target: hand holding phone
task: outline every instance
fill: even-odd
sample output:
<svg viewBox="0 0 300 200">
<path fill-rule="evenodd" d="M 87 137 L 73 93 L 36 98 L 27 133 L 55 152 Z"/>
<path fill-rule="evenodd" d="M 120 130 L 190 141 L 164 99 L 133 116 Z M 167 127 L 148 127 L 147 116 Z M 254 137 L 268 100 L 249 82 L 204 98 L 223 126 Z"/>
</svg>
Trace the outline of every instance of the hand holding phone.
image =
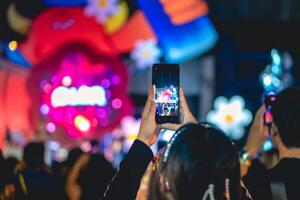
<svg viewBox="0 0 300 200">
<path fill-rule="evenodd" d="M 179 106 L 180 102 L 179 97 L 179 64 L 154 64 L 152 68 L 152 82 L 154 89 L 154 100 L 156 104 L 156 121 L 158 124 L 169 123 L 179 123 Z"/>
<path fill-rule="evenodd" d="M 193 123 L 197 124 L 198 123 L 196 118 L 193 115 L 190 110 L 186 100 L 185 97 L 184 92 L 182 88 L 181 87 L 179 92 L 180 100 L 180 122 L 179 124 L 169 123 L 162 124 L 162 127 L 160 128 L 175 131 L 176 131 L 182 126 L 189 123 Z"/>
<path fill-rule="evenodd" d="M 157 138 L 157 134 L 160 130 L 161 127 L 157 124 L 155 119 L 156 111 L 156 106 L 153 100 L 154 96 L 154 89 L 151 85 L 148 90 L 148 98 L 142 114 L 142 119 L 138 134 L 137 139 L 143 142 L 150 147 L 150 146 L 156 142 Z"/>
<path fill-rule="evenodd" d="M 264 124 L 267 126 L 271 127 L 272 123 L 273 123 L 273 119 L 271 111 L 273 103 L 275 102 L 276 98 L 276 97 L 275 93 L 271 93 L 267 95 L 266 94 L 264 102 L 265 106 L 264 120 Z"/>
</svg>

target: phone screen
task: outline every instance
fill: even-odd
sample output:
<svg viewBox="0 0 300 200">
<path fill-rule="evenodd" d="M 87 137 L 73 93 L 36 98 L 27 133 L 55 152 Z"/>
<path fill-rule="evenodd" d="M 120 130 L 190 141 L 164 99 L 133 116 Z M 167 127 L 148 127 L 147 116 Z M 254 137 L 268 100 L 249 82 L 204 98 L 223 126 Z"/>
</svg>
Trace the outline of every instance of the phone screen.
<svg viewBox="0 0 300 200">
<path fill-rule="evenodd" d="M 265 106 L 266 110 L 264 114 L 264 124 L 268 126 L 271 126 L 273 122 L 273 117 L 271 112 L 272 106 L 276 99 L 276 95 L 273 93 L 269 94 L 265 97 Z"/>
<path fill-rule="evenodd" d="M 152 70 L 152 80 L 154 87 L 154 100 L 156 104 L 157 108 L 156 113 L 156 121 L 159 123 L 179 123 L 179 64 L 154 64 Z"/>
</svg>

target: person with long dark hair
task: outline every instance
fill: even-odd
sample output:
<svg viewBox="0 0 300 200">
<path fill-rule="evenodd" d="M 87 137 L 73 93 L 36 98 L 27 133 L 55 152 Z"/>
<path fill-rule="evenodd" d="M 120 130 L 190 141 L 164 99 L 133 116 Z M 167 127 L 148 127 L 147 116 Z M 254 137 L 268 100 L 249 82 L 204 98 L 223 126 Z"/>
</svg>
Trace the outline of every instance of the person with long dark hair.
<svg viewBox="0 0 300 200">
<path fill-rule="evenodd" d="M 186 199 L 191 200 L 208 199 L 227 200 L 232 199 L 237 200 L 252 198 L 241 185 L 240 172 L 240 167 L 237 153 L 233 144 L 225 135 L 221 130 L 206 123 L 197 124 L 196 120 L 191 113 L 189 109 L 182 90 L 180 90 L 181 112 L 181 120 L 182 124 L 170 124 L 156 125 L 155 118 L 156 106 L 153 100 L 153 89 L 150 88 L 146 105 L 142 117 L 142 121 L 138 136 L 131 148 L 127 156 L 121 163 L 118 171 L 109 186 L 104 196 L 104 200 L 135 200 L 141 179 L 153 157 L 150 146 L 155 143 L 159 129 L 164 128 L 177 130 L 172 138 L 165 148 L 159 159 L 157 168 L 152 174 L 149 186 L 149 193 L 147 199 L 152 200 L 181 200 Z"/>
</svg>

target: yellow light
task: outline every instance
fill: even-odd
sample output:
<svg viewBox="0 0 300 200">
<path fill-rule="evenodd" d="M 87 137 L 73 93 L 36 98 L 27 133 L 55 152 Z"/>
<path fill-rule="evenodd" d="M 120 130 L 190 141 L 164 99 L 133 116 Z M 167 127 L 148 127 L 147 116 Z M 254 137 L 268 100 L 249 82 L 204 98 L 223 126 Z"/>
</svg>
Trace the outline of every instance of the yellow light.
<svg viewBox="0 0 300 200">
<path fill-rule="evenodd" d="M 13 40 L 14 41 L 10 41 L 8 45 L 8 46 L 11 51 L 15 51 L 16 50 L 18 45 L 17 41 Z"/>
<path fill-rule="evenodd" d="M 88 119 L 81 115 L 77 115 L 79 116 L 76 116 L 74 121 L 75 125 L 79 130 L 84 132 L 89 131 L 90 127 L 90 121 Z"/>
<path fill-rule="evenodd" d="M 228 123 L 232 123 L 234 121 L 234 117 L 230 114 L 227 114 L 225 117 L 225 121 Z"/>
</svg>

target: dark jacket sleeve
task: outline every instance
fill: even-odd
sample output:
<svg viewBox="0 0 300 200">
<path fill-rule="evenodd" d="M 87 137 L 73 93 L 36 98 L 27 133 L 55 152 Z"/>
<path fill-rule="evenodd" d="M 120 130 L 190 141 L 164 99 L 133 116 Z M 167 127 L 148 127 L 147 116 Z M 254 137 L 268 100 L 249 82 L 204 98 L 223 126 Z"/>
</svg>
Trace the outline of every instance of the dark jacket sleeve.
<svg viewBox="0 0 300 200">
<path fill-rule="evenodd" d="M 245 185 L 249 191 L 251 195 L 254 200 L 271 200 L 273 199 L 269 180 L 268 171 L 259 160 L 255 159 L 257 160 L 253 160 L 252 164 L 247 174 L 243 179 Z"/>
<path fill-rule="evenodd" d="M 133 200 L 136 198 L 137 192 L 140 186 L 140 182 L 147 168 L 153 157 L 153 154 L 150 148 L 145 144 L 139 140 L 135 140 L 126 157 L 121 163 L 117 172 L 109 185 L 107 190 L 104 196 L 104 200 Z"/>
</svg>

